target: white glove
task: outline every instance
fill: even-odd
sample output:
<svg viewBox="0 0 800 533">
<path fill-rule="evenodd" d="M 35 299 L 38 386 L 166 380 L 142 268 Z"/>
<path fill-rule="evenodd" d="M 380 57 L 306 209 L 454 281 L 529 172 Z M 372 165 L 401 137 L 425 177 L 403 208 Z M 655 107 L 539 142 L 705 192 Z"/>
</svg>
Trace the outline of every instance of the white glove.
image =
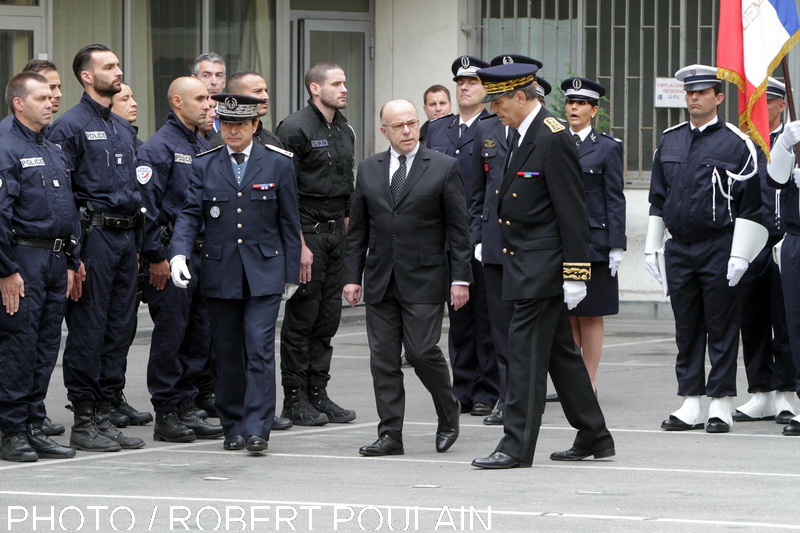
<svg viewBox="0 0 800 533">
<path fill-rule="evenodd" d="M 792 174 L 793 179 L 797 187 L 800 188 L 800 168 L 795 168 L 793 169 Z"/>
<path fill-rule="evenodd" d="M 175 286 L 184 289 L 188 287 L 189 281 L 192 277 L 186 262 L 186 255 L 175 255 L 170 261 L 170 270 L 171 278 Z"/>
<path fill-rule="evenodd" d="M 283 301 L 291 299 L 299 287 L 299 285 L 292 283 L 286 283 L 284 287 L 284 292 L 281 298 L 282 302 Z"/>
<path fill-rule="evenodd" d="M 645 265 L 646 269 L 659 283 L 663 283 L 659 268 L 657 259 L 655 253 L 646 253 L 645 256 Z"/>
<path fill-rule="evenodd" d="M 482 243 L 479 243 L 475 245 L 474 250 L 474 257 L 478 262 L 482 262 Z"/>
<path fill-rule="evenodd" d="M 563 284 L 564 300 L 570 310 L 575 308 L 587 295 L 586 282 L 580 281 L 564 280 Z"/>
<path fill-rule="evenodd" d="M 794 121 L 784 125 L 784 130 L 779 137 L 778 141 L 785 150 L 790 152 L 794 146 L 800 142 L 800 121 Z"/>
<path fill-rule="evenodd" d="M 609 266 L 611 277 L 615 277 L 623 258 L 623 250 L 618 248 L 612 248 L 609 252 Z"/>
<path fill-rule="evenodd" d="M 749 263 L 745 258 L 731 256 L 728 262 L 728 269 L 726 278 L 729 280 L 729 286 L 733 287 L 737 285 L 748 268 Z"/>
</svg>

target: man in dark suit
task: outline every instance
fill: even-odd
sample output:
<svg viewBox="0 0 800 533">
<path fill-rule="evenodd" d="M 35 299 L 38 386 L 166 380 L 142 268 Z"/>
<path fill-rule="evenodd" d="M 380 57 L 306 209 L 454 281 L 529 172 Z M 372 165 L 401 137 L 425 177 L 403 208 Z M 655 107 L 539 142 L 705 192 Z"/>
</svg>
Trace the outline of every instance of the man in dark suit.
<svg viewBox="0 0 800 533">
<path fill-rule="evenodd" d="M 451 307 L 449 311 L 449 353 L 453 374 L 453 392 L 462 405 L 463 410 L 475 416 L 489 416 L 499 396 L 497 359 L 489 320 L 483 276 L 480 263 L 477 259 L 472 259 L 474 284 L 470 288 L 470 302 L 458 311 Z M 425 143 L 427 147 L 456 158 L 460 165 L 466 198 L 470 198 L 474 187 L 473 183 L 472 156 L 475 145 L 475 133 L 479 120 L 489 114 L 481 100 L 485 94 L 476 73 L 479 68 L 490 66 L 487 62 L 473 56 L 461 56 L 454 61 L 451 68 L 457 86 L 455 95 L 459 112 L 451 117 L 444 117 L 431 123 Z"/>
<path fill-rule="evenodd" d="M 206 297 L 212 336 L 217 355 L 218 375 L 215 405 L 225 434 L 224 450 L 265 451 L 272 427 L 276 400 L 274 347 L 276 322 L 281 299 L 291 297 L 299 284 L 300 226 L 291 153 L 273 146 L 265 147 L 252 141 L 258 124 L 257 106 L 265 101 L 244 95 L 220 94 L 212 97 L 219 102 L 217 110 L 225 146 L 197 155 L 185 204 L 177 219 L 172 243 L 171 276 L 177 286 L 185 288 L 191 276 L 185 258 L 191 256 L 197 234 L 204 224 L 205 230 L 201 258 L 200 292 Z"/>
<path fill-rule="evenodd" d="M 592 455 L 598 458 L 614 456 L 614 445 L 579 352 L 575 348 L 566 309 L 575 307 L 586 294 L 585 280 L 591 275 L 588 254 L 588 225 L 581 179 L 581 169 L 575 145 L 564 126 L 538 102 L 535 81 L 536 65 L 513 63 L 478 70 L 492 108 L 503 124 L 517 129 L 509 148 L 510 153 L 499 191 L 498 213 L 503 243 L 503 298 L 514 300 L 514 310 L 509 329 L 508 382 L 503 437 L 492 455 L 472 461 L 473 466 L 490 470 L 532 465 L 545 399 L 548 370 L 568 420 L 579 432 L 571 449 L 550 455 L 552 460 L 579 460 Z"/>
<path fill-rule="evenodd" d="M 421 147 L 418 141 L 419 123 L 416 107 L 408 100 L 391 100 L 381 109 L 382 131 L 390 143 L 391 149 L 364 160 L 359 166 L 345 249 L 345 283 L 343 294 L 352 307 L 362 298 L 362 273 L 374 389 L 379 418 L 378 440 L 360 449 L 359 454 L 366 456 L 403 455 L 402 430 L 405 405 L 400 347 L 405 346 L 407 359 L 432 397 L 438 418 L 435 446 L 437 452 L 446 452 L 458 438 L 460 407 L 452 392 L 449 372 L 442 351 L 436 346 L 440 338 L 445 300 L 458 310 L 468 301 L 472 274 L 469 261 L 472 255 L 464 194 L 458 162 L 452 158 Z M 445 252 L 445 240 L 450 244 L 449 256 Z"/>
</svg>

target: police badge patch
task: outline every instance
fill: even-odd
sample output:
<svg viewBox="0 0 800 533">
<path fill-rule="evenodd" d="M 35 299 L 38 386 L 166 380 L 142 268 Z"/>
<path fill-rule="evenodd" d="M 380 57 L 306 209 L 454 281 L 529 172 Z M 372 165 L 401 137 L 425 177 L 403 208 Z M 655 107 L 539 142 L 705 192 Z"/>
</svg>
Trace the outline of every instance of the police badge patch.
<svg viewBox="0 0 800 533">
<path fill-rule="evenodd" d="M 138 182 L 143 185 L 147 184 L 150 180 L 152 176 L 152 169 L 147 166 L 138 166 L 136 169 L 136 173 Z"/>
<path fill-rule="evenodd" d="M 221 215 L 221 211 L 219 207 L 215 205 L 210 208 L 210 215 L 211 217 L 216 219 L 217 218 Z"/>
</svg>

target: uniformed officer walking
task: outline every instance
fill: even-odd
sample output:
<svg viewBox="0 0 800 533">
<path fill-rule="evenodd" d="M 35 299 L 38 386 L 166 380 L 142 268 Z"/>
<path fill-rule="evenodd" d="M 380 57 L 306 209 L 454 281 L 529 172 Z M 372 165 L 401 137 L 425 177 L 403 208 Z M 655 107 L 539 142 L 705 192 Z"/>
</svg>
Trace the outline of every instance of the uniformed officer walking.
<svg viewBox="0 0 800 533">
<path fill-rule="evenodd" d="M 208 91 L 202 82 L 192 77 L 181 77 L 173 81 L 169 88 L 168 95 L 171 110 L 164 125 L 144 143 L 138 153 L 137 179 L 147 213 L 143 231 L 141 252 L 145 260 L 144 271 L 150 275 L 143 292 L 153 323 L 147 374 L 147 383 L 156 416 L 154 440 L 173 442 L 189 442 L 197 438 L 216 438 L 222 436 L 222 427 L 205 422 L 205 414 L 194 406 L 198 391 L 192 381 L 207 363 L 211 348 L 211 332 L 204 300 L 198 291 L 200 276 L 200 253 L 202 249 L 202 233 L 198 235 L 190 259 L 192 279 L 187 290 L 183 290 L 170 283 L 169 248 L 176 219 L 184 203 L 192 171 L 192 165 L 197 155 L 211 147 L 199 134 L 198 126 L 204 123 L 211 106 Z"/>
<path fill-rule="evenodd" d="M 498 218 L 503 244 L 503 298 L 514 301 L 514 312 L 509 326 L 508 377 L 504 433 L 493 454 L 473 460 L 472 465 L 484 469 L 501 469 L 530 466 L 533 460 L 544 408 L 548 372 L 552 379 L 568 421 L 578 432 L 571 449 L 550 454 L 551 460 L 576 461 L 591 456 L 603 458 L 615 455 L 614 442 L 608 430 L 581 357 L 575 348 L 567 314 L 568 308 L 574 308 L 586 295 L 586 281 L 591 275 L 588 257 L 588 227 L 577 152 L 565 126 L 540 105 L 535 87 L 536 64 L 509 63 L 479 70 L 478 74 L 486 90 L 486 98 L 501 121 L 517 129 L 512 139 L 499 191 Z"/>
<path fill-rule="evenodd" d="M 10 131 L 0 138 L 0 290 L 3 307 L 0 311 L 0 397 L 0 456 L 3 460 L 30 462 L 43 458 L 67 458 L 76 456 L 73 449 L 59 445 L 48 437 L 43 429 L 45 415 L 44 403 L 51 375 L 56 363 L 61 339 L 61 326 L 66 307 L 66 298 L 79 263 L 76 256 L 67 257 L 67 250 L 79 231 L 78 218 L 72 197 L 69 173 L 59 148 L 43 138 L 42 129 L 50 123 L 52 109 L 51 90 L 45 77 L 38 73 L 26 72 L 12 77 L 6 89 L 6 101 L 14 116 Z"/>
<path fill-rule="evenodd" d="M 702 65 L 690 65 L 679 70 L 674 76 L 684 83 L 689 121 L 666 130 L 655 154 L 649 196 L 651 206 L 645 249 L 646 268 L 660 282 L 666 283 L 675 317 L 676 330 L 678 395 L 684 398 L 683 406 L 662 422 L 662 429 L 673 431 L 704 429 L 710 433 L 728 432 L 732 423 L 731 404 L 736 392 L 736 371 L 741 313 L 741 306 L 737 285 L 749 264 L 766 243 L 767 231 L 760 223 L 761 199 L 755 148 L 751 140 L 734 126 L 723 122 L 716 111 L 725 98 L 715 68 Z M 664 239 L 666 229 L 671 236 L 663 248 L 664 267 L 662 271 L 656 253 Z M 705 425 L 701 401 L 704 395 L 711 399 Z M 707 379 L 705 369 L 706 345 L 711 366 Z"/>
<path fill-rule="evenodd" d="M 103 44 L 91 44 L 80 49 L 73 60 L 73 72 L 85 90 L 79 103 L 53 124 L 46 136 L 62 148 L 72 175 L 73 193 L 76 205 L 83 212 L 81 264 L 76 277 L 66 315 L 66 322 L 69 330 L 63 360 L 65 385 L 76 416 L 69 441 L 74 447 L 89 451 L 110 451 L 144 447 L 143 439 L 125 436 L 110 424 L 108 417 L 116 391 L 124 390 L 126 361 L 136 310 L 137 255 L 135 229 L 142 199 L 136 187 L 135 131 L 129 123 L 109 110 L 111 96 L 120 91 L 122 74 L 117 56 Z"/>
<path fill-rule="evenodd" d="M 284 390 L 283 417 L 291 419 L 294 424 L 306 426 L 349 422 L 356 418 L 355 411 L 343 408 L 330 399 L 327 391 L 333 350 L 331 340 L 339 327 L 342 305 L 344 239 L 354 184 L 354 150 L 355 134 L 340 110 L 347 107 L 346 75 L 339 65 L 329 62 L 314 64 L 305 74 L 305 85 L 310 97 L 307 105 L 282 121 L 275 131 L 285 147 L 293 153 L 297 183 L 302 230 L 301 285 L 294 297 L 287 302 L 281 330 L 281 379 Z"/>
<path fill-rule="evenodd" d="M 177 218 L 172 243 L 171 275 L 176 286 L 186 288 L 193 278 L 189 268 L 198 235 L 204 225 L 203 247 L 200 256 L 200 293 L 206 297 L 217 361 L 216 407 L 224 430 L 224 450 L 266 451 L 275 411 L 275 364 L 274 355 L 275 327 L 281 299 L 291 297 L 299 282 L 300 230 L 296 189 L 290 152 L 271 146 L 265 147 L 252 141 L 258 123 L 257 106 L 264 101 L 247 95 L 215 94 L 224 145 L 194 158 L 192 177 L 184 206 Z"/>
<path fill-rule="evenodd" d="M 479 259 L 473 258 L 471 262 L 474 282 L 470 287 L 470 301 L 458 310 L 449 305 L 449 331 L 448 335 L 449 355 L 453 376 L 453 392 L 461 404 L 463 412 L 469 412 L 474 416 L 490 416 L 499 394 L 497 361 L 486 300 L 487 296 Z M 490 64 L 476 57 L 464 55 L 457 58 L 450 66 L 456 86 L 455 98 L 458 105 L 458 114 L 435 121 L 429 127 L 425 142 L 427 147 L 456 158 L 460 164 L 466 199 L 470 199 L 474 189 L 474 179 L 472 167 L 476 125 L 480 119 L 489 115 L 481 101 L 485 93 L 476 73 L 479 68 L 486 67 Z"/>
</svg>

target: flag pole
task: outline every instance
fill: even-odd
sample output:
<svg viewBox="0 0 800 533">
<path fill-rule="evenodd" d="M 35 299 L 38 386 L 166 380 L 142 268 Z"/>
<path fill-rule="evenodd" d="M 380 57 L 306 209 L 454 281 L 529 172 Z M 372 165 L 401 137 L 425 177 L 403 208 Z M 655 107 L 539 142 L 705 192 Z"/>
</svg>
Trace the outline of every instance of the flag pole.
<svg viewBox="0 0 800 533">
<path fill-rule="evenodd" d="M 781 63 L 785 86 L 786 84 L 787 99 L 789 110 L 789 115 L 790 121 L 796 121 L 796 113 L 793 95 L 791 87 L 791 83 L 788 64 L 786 57 L 785 55 L 781 60 Z"/>
</svg>

